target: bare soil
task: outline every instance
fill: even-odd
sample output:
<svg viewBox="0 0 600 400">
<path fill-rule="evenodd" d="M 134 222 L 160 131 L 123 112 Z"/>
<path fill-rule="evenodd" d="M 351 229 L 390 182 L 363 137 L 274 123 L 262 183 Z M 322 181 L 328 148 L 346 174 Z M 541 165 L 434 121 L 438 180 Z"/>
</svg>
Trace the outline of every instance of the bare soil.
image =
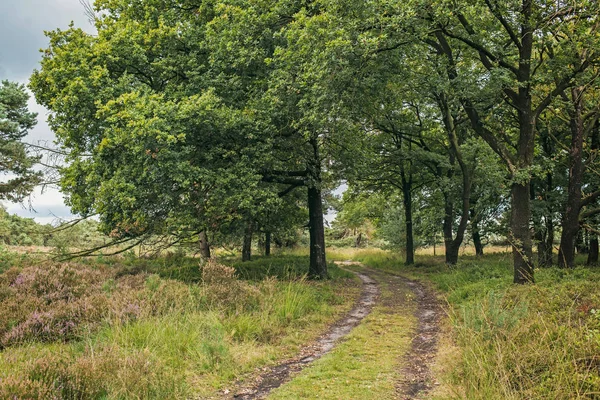
<svg viewBox="0 0 600 400">
<path fill-rule="evenodd" d="M 399 363 L 403 366 L 399 372 L 400 378 L 396 386 L 398 398 L 404 400 L 420 399 L 429 392 L 436 383 L 430 369 L 437 353 L 440 330 L 440 321 L 444 312 L 434 292 L 423 283 L 409 279 L 403 276 L 383 271 L 366 268 L 364 272 L 381 283 L 385 282 L 391 295 L 384 299 L 381 303 L 396 312 L 413 312 L 418 321 L 414 331 L 409 351 Z"/>
<path fill-rule="evenodd" d="M 443 310 L 434 292 L 422 283 L 401 277 L 399 278 L 411 289 L 415 296 L 414 301 L 416 308 L 415 315 L 418 321 L 414 337 L 412 341 L 410 351 L 406 354 L 401 373 L 402 378 L 397 387 L 401 399 L 406 400 L 420 398 L 432 389 L 435 381 L 430 369 L 437 353 L 440 330 L 440 320 L 443 315 Z"/>
</svg>

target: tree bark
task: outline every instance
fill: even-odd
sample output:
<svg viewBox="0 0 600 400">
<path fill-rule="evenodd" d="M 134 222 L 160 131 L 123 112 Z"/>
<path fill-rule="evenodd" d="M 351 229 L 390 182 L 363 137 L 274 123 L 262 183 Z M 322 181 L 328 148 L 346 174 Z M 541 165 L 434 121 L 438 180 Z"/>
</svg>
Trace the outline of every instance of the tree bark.
<svg viewBox="0 0 600 400">
<path fill-rule="evenodd" d="M 206 231 L 201 231 L 199 234 L 199 246 L 201 258 L 206 259 L 204 260 L 209 259 L 211 258 L 211 254 L 210 247 L 207 236 Z"/>
<path fill-rule="evenodd" d="M 546 217 L 546 228 L 545 247 L 545 251 L 544 258 L 539 266 L 543 267 L 550 267 L 553 265 L 554 231 L 554 224 L 552 216 L 552 212 L 550 208 Z"/>
<path fill-rule="evenodd" d="M 471 225 L 472 237 L 473 243 L 475 248 L 476 256 L 484 256 L 484 247 L 481 239 L 479 227 L 479 220 L 477 216 L 474 208 L 471 208 L 470 214 L 471 218 Z"/>
<path fill-rule="evenodd" d="M 525 184 L 513 183 L 511 189 L 511 228 L 510 237 L 513 250 L 514 274 L 514 284 L 534 283 L 533 256 L 531 234 L 529 227 L 529 219 L 531 214 L 530 205 L 530 186 L 528 182 Z"/>
<path fill-rule="evenodd" d="M 321 158 L 319 148 L 318 135 L 310 137 L 309 143 L 312 149 L 312 158 L 308 164 L 310 176 L 313 183 L 308 185 L 307 192 L 308 197 L 309 219 L 310 253 L 310 263 L 308 277 L 311 279 L 325 279 L 329 278 L 326 260 L 325 238 L 321 183 Z"/>
<path fill-rule="evenodd" d="M 444 193 L 444 210 L 443 229 L 445 249 L 445 259 L 447 264 L 453 265 L 457 263 L 458 257 L 459 247 L 454 246 L 453 234 L 452 230 L 454 217 L 453 214 L 454 211 L 452 202 L 449 195 L 446 193 Z"/>
<path fill-rule="evenodd" d="M 325 240 L 324 227 L 321 192 L 320 188 L 312 187 L 308 187 L 308 194 L 309 218 L 310 248 L 310 258 L 309 277 L 312 279 L 324 279 L 328 278 L 325 249 Z"/>
<path fill-rule="evenodd" d="M 445 206 L 444 231 L 444 236 L 446 251 L 446 264 L 455 265 L 458 261 L 458 256 L 460 248 L 462 244 L 469 219 L 471 190 L 472 184 L 471 172 L 468 166 L 464 160 L 460 149 L 455 116 L 452 113 L 446 97 L 443 93 L 438 96 L 438 105 L 442 113 L 444 124 L 450 145 L 450 162 L 453 166 L 456 159 L 461 171 L 462 177 L 461 208 L 461 215 L 459 223 L 456 230 L 456 236 L 453 240 L 453 225 L 454 221 L 453 208 L 449 194 L 444 192 Z M 450 169 L 448 172 L 448 178 L 452 177 L 453 173 Z"/>
<path fill-rule="evenodd" d="M 538 229 L 535 234 L 535 241 L 537 242 L 538 264 L 541 267 L 547 267 L 546 259 L 548 251 L 547 248 L 547 244 L 544 230 Z"/>
<path fill-rule="evenodd" d="M 575 250 L 575 243 L 579 230 L 579 216 L 581 207 L 582 191 L 581 192 L 584 168 L 583 167 L 583 151 L 584 125 L 582 113 L 583 101 L 583 89 L 574 87 L 571 91 L 571 98 L 573 105 L 570 118 L 571 137 L 568 194 L 565 211 L 562 220 L 562 231 L 558 259 L 559 268 L 574 268 Z"/>
<path fill-rule="evenodd" d="M 244 233 L 242 253 L 242 262 L 251 261 L 251 249 L 252 245 L 253 227 L 253 222 L 248 222 L 245 229 Z"/>
<path fill-rule="evenodd" d="M 270 256 L 271 254 L 271 232 L 269 231 L 268 230 L 265 234 L 265 256 Z"/>
<path fill-rule="evenodd" d="M 589 247 L 589 251 L 587 261 L 587 265 L 595 265 L 598 263 L 599 249 L 599 243 L 597 234 L 593 233 L 592 232 L 590 239 Z"/>
<path fill-rule="evenodd" d="M 403 167 L 402 172 L 402 188 L 405 223 L 405 238 L 406 256 L 405 265 L 413 265 L 415 261 L 414 256 L 415 249 L 414 248 L 413 223 L 412 208 L 412 178 L 407 179 Z"/>
<path fill-rule="evenodd" d="M 541 249 L 538 249 L 538 258 L 540 267 L 551 267 L 553 263 L 554 228 L 552 205 L 547 195 L 553 191 L 553 177 L 551 173 L 547 173 L 546 178 L 546 185 L 544 197 L 546 202 L 546 214 L 544 217 L 545 220 L 544 243 Z"/>
</svg>

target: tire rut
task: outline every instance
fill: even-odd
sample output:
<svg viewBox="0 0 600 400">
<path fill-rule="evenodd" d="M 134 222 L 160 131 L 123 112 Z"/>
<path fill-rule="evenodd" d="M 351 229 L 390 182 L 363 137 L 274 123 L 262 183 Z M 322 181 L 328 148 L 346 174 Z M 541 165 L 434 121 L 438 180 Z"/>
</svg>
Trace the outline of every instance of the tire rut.
<svg viewBox="0 0 600 400">
<path fill-rule="evenodd" d="M 430 368 L 436 356 L 440 331 L 439 323 L 443 315 L 443 310 L 434 292 L 423 283 L 392 273 L 363 266 L 363 271 L 348 271 L 357 275 L 362 283 L 361 295 L 352 310 L 336 323 L 313 344 L 304 348 L 297 357 L 267 368 L 250 384 L 238 386 L 236 393 L 222 398 L 247 400 L 263 399 L 274 389 L 290 381 L 292 377 L 309 365 L 332 350 L 338 342 L 352 331 L 371 311 L 376 302 L 380 300 L 384 306 L 398 310 L 403 307 L 410 307 L 417 320 L 409 351 L 404 356 L 401 362 L 403 366 L 399 371 L 400 378 L 396 385 L 396 398 L 404 400 L 413 400 L 421 398 L 433 388 L 435 381 Z M 380 290 L 378 282 L 385 283 L 392 294 L 391 298 L 379 299 Z M 343 262 L 339 265 L 363 265 L 355 262 Z M 407 293 L 412 293 L 412 305 L 407 300 Z"/>
<path fill-rule="evenodd" d="M 440 330 L 439 324 L 444 312 L 434 292 L 421 282 L 398 276 L 410 289 L 414 293 L 416 306 L 415 315 L 418 321 L 414 337 L 411 343 L 411 348 L 404 358 L 404 366 L 401 370 L 401 378 L 396 387 L 401 400 L 411 400 L 420 398 L 431 390 L 436 382 L 430 370 L 437 353 Z"/>
<path fill-rule="evenodd" d="M 371 311 L 379 294 L 379 289 L 376 281 L 365 273 L 347 270 L 357 275 L 362 283 L 361 295 L 351 311 L 329 328 L 327 332 L 317 339 L 315 343 L 302 349 L 298 356 L 279 364 L 265 369 L 250 385 L 238 386 L 235 394 L 229 396 L 225 394 L 223 398 L 249 400 L 258 399 L 263 399 L 274 389 L 289 381 L 293 375 L 301 371 L 308 365 L 331 351 L 339 341 L 351 332 Z M 346 262 L 341 265 L 351 265 Z"/>
</svg>

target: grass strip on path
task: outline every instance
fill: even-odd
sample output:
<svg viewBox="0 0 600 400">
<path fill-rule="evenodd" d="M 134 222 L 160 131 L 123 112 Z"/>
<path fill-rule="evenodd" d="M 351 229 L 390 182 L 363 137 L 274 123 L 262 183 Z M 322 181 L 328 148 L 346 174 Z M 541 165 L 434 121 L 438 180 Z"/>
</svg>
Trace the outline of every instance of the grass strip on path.
<svg viewBox="0 0 600 400">
<path fill-rule="evenodd" d="M 416 322 L 413 312 L 412 302 L 413 294 L 405 285 L 396 284 L 394 280 L 388 279 L 382 274 L 377 274 L 374 278 L 378 280 L 381 292 L 380 299 L 369 316 L 347 336 L 345 341 L 341 343 L 329 353 L 298 375 L 295 379 L 272 392 L 268 399 L 356 399 L 387 399 L 394 398 L 401 368 L 399 364 L 410 347 L 412 335 Z"/>
</svg>

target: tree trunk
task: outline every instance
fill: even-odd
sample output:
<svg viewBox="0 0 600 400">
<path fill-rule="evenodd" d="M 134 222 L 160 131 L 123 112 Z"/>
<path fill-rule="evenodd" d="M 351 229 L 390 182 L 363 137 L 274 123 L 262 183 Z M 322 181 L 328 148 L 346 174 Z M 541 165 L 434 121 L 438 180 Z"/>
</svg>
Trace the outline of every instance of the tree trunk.
<svg viewBox="0 0 600 400">
<path fill-rule="evenodd" d="M 269 231 L 268 230 L 265 234 L 265 256 L 270 256 L 271 254 L 271 232 Z"/>
<path fill-rule="evenodd" d="M 325 249 L 325 240 L 324 227 L 321 192 L 320 188 L 312 187 L 308 187 L 308 194 L 309 218 L 310 246 L 310 258 L 309 277 L 312 279 L 324 279 L 328 278 Z"/>
<path fill-rule="evenodd" d="M 444 209 L 443 230 L 445 249 L 445 255 L 446 263 L 452 265 L 456 264 L 458 260 L 458 253 L 459 247 L 454 246 L 452 227 L 453 225 L 453 205 L 449 195 L 446 193 L 444 193 Z"/>
<path fill-rule="evenodd" d="M 542 229 L 538 229 L 535 234 L 535 241 L 537 242 L 538 264 L 540 267 L 544 267 L 548 266 L 545 264 L 547 253 L 545 233 Z"/>
<path fill-rule="evenodd" d="M 251 261 L 251 252 L 252 242 L 253 230 L 253 226 L 252 222 L 248 222 L 245 229 L 244 234 L 242 254 L 242 262 Z"/>
<path fill-rule="evenodd" d="M 574 268 L 575 248 L 575 243 L 579 229 L 579 218 L 582 194 L 581 189 L 584 169 L 582 156 L 583 150 L 584 126 L 582 114 L 583 98 L 583 90 L 579 88 L 572 88 L 571 95 L 574 109 L 572 110 L 570 118 L 571 138 L 568 195 L 566 205 L 566 209 L 562 221 L 562 231 L 558 259 L 559 268 Z"/>
<path fill-rule="evenodd" d="M 587 261 L 587 265 L 595 265 L 598 263 L 599 247 L 599 243 L 597 234 L 593 233 L 591 233 L 591 235 L 589 245 L 589 251 Z"/>
<path fill-rule="evenodd" d="M 553 265 L 554 231 L 554 226 L 551 211 L 550 209 L 546 218 L 546 233 L 545 256 L 540 266 L 545 267 L 550 267 Z"/>
<path fill-rule="evenodd" d="M 524 184 L 513 183 L 511 189 L 511 232 L 510 232 L 513 251 L 514 271 L 514 283 L 522 284 L 534 282 L 533 259 L 531 233 L 529 227 L 529 219 L 531 214 L 530 207 L 530 196 L 529 192 L 530 186 L 528 182 Z"/>
<path fill-rule="evenodd" d="M 536 215 L 531 216 L 534 221 L 534 240 L 537 245 L 537 254 L 538 264 L 540 267 L 545 266 L 545 258 L 547 255 L 547 242 L 546 238 L 547 234 L 547 227 L 543 219 L 548 217 L 545 215 Z M 543 186 L 540 182 L 540 191 L 536 194 L 536 182 L 538 181 L 532 179 L 530 183 L 530 199 L 533 203 L 537 198 L 547 202 L 548 189 L 543 187 Z"/>
<path fill-rule="evenodd" d="M 359 232 L 359 234 L 356 238 L 354 247 L 358 248 L 359 247 L 360 247 L 362 240 L 362 232 Z"/>
<path fill-rule="evenodd" d="M 484 256 L 484 247 L 481 238 L 478 223 L 479 222 L 474 210 L 472 207 L 471 212 L 471 223 L 472 237 L 473 243 L 475 248 L 476 256 Z"/>
<path fill-rule="evenodd" d="M 444 237 L 446 248 L 446 263 L 450 265 L 455 265 L 458 261 L 458 256 L 459 252 L 469 220 L 471 188 L 472 185 L 471 172 L 468 166 L 464 160 L 460 149 L 455 116 L 451 112 L 447 99 L 442 93 L 438 98 L 438 105 L 442 113 L 444 124 L 450 145 L 450 162 L 453 166 L 456 159 L 461 171 L 462 177 L 461 208 L 461 215 L 459 223 L 456 230 L 456 236 L 453 240 L 453 225 L 454 221 L 453 206 L 449 195 L 446 191 L 444 194 L 445 204 L 444 231 Z M 448 170 L 448 178 L 452 178 L 454 171 Z"/>
<path fill-rule="evenodd" d="M 518 16 L 521 21 L 519 34 L 516 38 L 519 56 L 517 70 L 511 70 L 518 82 L 517 91 L 507 85 L 504 90 L 509 101 L 518 114 L 519 136 L 514 146 L 516 153 L 511 153 L 498 139 L 496 135 L 485 126 L 471 100 L 467 98 L 459 99 L 462 106 L 470 121 L 473 128 L 505 162 L 514 180 L 511 189 L 511 218 L 510 237 L 513 249 L 514 282 L 521 284 L 534 282 L 534 273 L 532 255 L 532 241 L 529 226 L 531 211 L 529 195 L 529 170 L 533 162 L 535 143 L 535 128 L 538 115 L 548 104 L 542 103 L 537 107 L 532 106 L 532 89 L 534 34 L 534 1 L 524 0 Z M 443 33 L 438 31 L 435 34 L 439 42 L 438 50 L 443 52 L 448 58 L 448 76 L 452 82 L 458 75 L 452 49 Z M 484 51 L 479 51 L 480 43 L 470 46 L 478 51 L 482 65 L 489 69 L 493 67 L 488 54 Z M 466 18 L 460 12 L 456 14 L 469 35 L 474 35 L 475 31 Z"/>
<path fill-rule="evenodd" d="M 412 205 L 412 190 L 410 181 L 405 181 L 403 177 L 403 187 L 402 191 L 403 195 L 403 201 L 405 221 L 406 237 L 405 236 L 406 256 L 405 265 L 414 265 L 414 245 L 413 228 Z"/>
<path fill-rule="evenodd" d="M 552 205 L 548 198 L 548 193 L 553 192 L 553 177 L 551 173 L 546 174 L 546 187 L 545 191 L 546 209 L 546 215 L 544 216 L 545 222 L 545 243 L 543 247 L 542 257 L 539 261 L 540 267 L 544 267 L 548 268 L 552 266 L 553 262 L 554 229 Z"/>
<path fill-rule="evenodd" d="M 199 244 L 200 254 L 201 258 L 206 260 L 211 258 L 211 254 L 210 247 L 207 236 L 206 231 L 201 231 L 199 234 Z"/>
</svg>

